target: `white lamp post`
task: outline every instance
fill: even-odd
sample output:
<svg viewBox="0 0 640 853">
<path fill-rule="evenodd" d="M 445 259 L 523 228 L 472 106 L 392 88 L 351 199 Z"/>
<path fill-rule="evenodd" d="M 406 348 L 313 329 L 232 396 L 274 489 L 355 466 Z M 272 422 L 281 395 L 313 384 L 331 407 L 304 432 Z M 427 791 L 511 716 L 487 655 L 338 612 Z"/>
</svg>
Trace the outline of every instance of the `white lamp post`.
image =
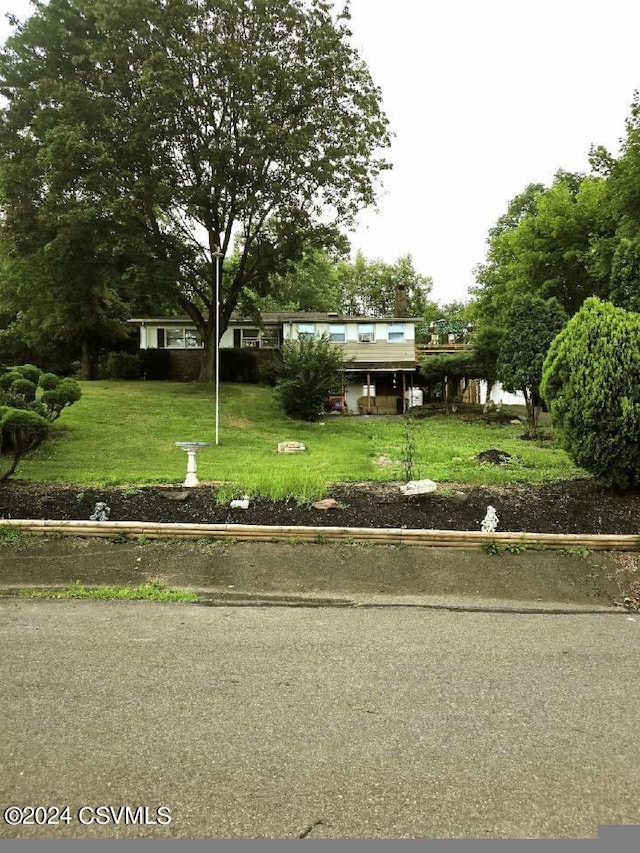
<svg viewBox="0 0 640 853">
<path fill-rule="evenodd" d="M 215 329 L 215 444 L 219 445 L 219 337 L 220 309 L 220 261 L 224 255 L 218 246 L 212 254 L 216 264 L 215 285 L 215 300 L 216 306 Z"/>
</svg>

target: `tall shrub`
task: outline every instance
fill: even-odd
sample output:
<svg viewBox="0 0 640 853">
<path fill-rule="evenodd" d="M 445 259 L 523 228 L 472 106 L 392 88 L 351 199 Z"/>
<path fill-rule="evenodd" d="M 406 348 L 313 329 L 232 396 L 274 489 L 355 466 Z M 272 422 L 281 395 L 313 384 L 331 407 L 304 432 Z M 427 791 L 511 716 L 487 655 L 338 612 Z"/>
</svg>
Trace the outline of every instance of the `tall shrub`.
<svg viewBox="0 0 640 853">
<path fill-rule="evenodd" d="M 541 392 L 550 406 L 552 418 L 564 447 L 575 462 L 608 484 L 622 489 L 640 486 L 640 316 L 591 296 L 555 339 L 544 362 Z"/>
<path fill-rule="evenodd" d="M 331 343 L 326 335 L 313 338 L 303 338 L 292 341 L 285 341 L 281 350 L 282 358 L 281 377 L 277 383 L 275 390 L 276 397 L 287 415 L 293 418 L 304 420 L 316 420 L 324 410 L 324 405 L 329 395 L 341 389 L 343 382 L 344 358 L 343 351 Z"/>
</svg>

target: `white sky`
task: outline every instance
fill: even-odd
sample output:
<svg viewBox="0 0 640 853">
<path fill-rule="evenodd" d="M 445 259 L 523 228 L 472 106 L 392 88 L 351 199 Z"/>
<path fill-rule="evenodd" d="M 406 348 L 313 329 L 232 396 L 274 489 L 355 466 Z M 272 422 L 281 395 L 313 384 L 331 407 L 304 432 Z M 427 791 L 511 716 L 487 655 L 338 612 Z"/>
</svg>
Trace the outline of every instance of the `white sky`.
<svg viewBox="0 0 640 853">
<path fill-rule="evenodd" d="M 473 267 L 485 258 L 487 232 L 506 208 L 508 201 L 532 182 L 550 183 L 556 170 L 587 171 L 590 144 L 602 144 L 616 154 L 635 88 L 640 88 L 638 37 L 640 30 L 640 4 L 631 0 L 528 0 L 350 0 L 354 40 L 381 91 L 395 137 L 390 156 L 395 168 L 385 176 L 385 189 L 376 211 L 363 213 L 359 228 L 351 238 L 354 250 L 361 249 L 367 257 L 392 261 L 409 252 L 419 272 L 434 277 L 433 297 L 442 302 L 464 298 L 473 282 Z M 21 19 L 31 14 L 28 0 L 12 0 L 10 7 Z M 3 19 L 0 23 L 0 41 L 10 30 Z M 0 9 L 8 8 L 7 0 L 0 0 Z"/>
<path fill-rule="evenodd" d="M 386 193 L 379 202 L 379 213 L 366 212 L 351 243 L 368 257 L 378 256 L 389 262 L 409 252 L 419 272 L 434 277 L 433 296 L 440 301 L 464 298 L 468 287 L 474 283 L 472 269 L 485 258 L 487 233 L 513 197 L 534 181 L 549 184 L 559 167 L 568 171 L 589 171 L 587 156 L 591 144 L 602 144 L 616 154 L 635 88 L 640 88 L 638 37 L 640 30 L 640 4 L 631 0 L 534 0 L 351 0 L 353 40 L 368 64 L 376 84 L 382 89 L 385 107 L 396 135 L 390 157 L 395 167 L 385 178 Z"/>
</svg>

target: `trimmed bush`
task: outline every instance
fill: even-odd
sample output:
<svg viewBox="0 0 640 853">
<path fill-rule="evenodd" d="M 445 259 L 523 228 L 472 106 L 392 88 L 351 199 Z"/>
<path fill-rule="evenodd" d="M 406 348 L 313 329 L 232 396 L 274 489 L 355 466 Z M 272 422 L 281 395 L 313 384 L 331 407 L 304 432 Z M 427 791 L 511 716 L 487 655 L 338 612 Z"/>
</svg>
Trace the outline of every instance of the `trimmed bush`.
<svg viewBox="0 0 640 853">
<path fill-rule="evenodd" d="M 81 396 L 80 386 L 75 380 L 68 378 L 61 379 L 52 373 L 42 373 L 39 368 L 32 365 L 12 368 L 0 376 L 0 404 L 14 409 L 29 410 L 51 422 L 58 418 L 63 409 L 78 401 Z M 31 376 L 35 381 L 30 380 L 26 376 Z"/>
<path fill-rule="evenodd" d="M 0 474 L 0 481 L 4 481 L 14 473 L 20 461 L 26 454 L 39 446 L 49 434 L 50 424 L 42 417 L 33 411 L 18 409 L 9 409 L 4 414 L 0 423 L 0 428 L 3 449 L 8 448 L 11 458 L 11 462 L 7 470 Z"/>
<path fill-rule="evenodd" d="M 256 354 L 252 349 L 233 348 L 233 349 L 219 349 L 220 365 L 220 382 L 243 382 L 255 384 L 258 380 L 258 372 Z"/>
<path fill-rule="evenodd" d="M 140 365 L 141 378 L 148 380 L 168 380 L 171 368 L 171 356 L 169 351 L 165 349 L 146 349 L 140 351 L 138 354 Z"/>
<path fill-rule="evenodd" d="M 21 374 L 24 378 L 37 385 L 42 372 L 37 366 L 30 364 L 25 364 L 20 366 L 16 366 L 14 370 Z"/>
<path fill-rule="evenodd" d="M 112 380 L 136 380 L 141 378 L 142 374 L 142 369 L 139 354 L 135 354 L 124 352 L 110 352 L 100 366 L 100 374 L 103 379 Z"/>
<path fill-rule="evenodd" d="M 38 385 L 43 391 L 47 391 L 54 390 L 57 386 L 60 380 L 60 379 L 56 374 L 50 373 L 43 373 L 40 377 L 38 381 Z"/>
<path fill-rule="evenodd" d="M 563 446 L 575 462 L 609 485 L 623 489 L 640 486 L 640 315 L 626 311 L 592 296 L 554 340 L 544 363 L 541 393 L 549 404 L 553 422 Z"/>
</svg>

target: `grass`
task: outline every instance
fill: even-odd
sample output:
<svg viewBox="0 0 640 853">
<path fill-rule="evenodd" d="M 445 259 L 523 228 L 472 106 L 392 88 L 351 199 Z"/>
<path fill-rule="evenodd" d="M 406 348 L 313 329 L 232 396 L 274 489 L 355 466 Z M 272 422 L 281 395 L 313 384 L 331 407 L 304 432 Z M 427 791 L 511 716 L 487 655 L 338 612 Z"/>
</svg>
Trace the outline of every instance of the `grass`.
<svg viewBox="0 0 640 853">
<path fill-rule="evenodd" d="M 332 483 L 344 481 L 402 480 L 405 424 L 403 418 L 330 417 L 319 423 L 292 422 L 276 407 L 271 388 L 223 383 L 220 390 L 220 445 L 214 446 L 215 408 L 213 387 L 199 384 L 159 382 L 84 382 L 82 400 L 63 413 L 53 430 L 53 438 L 22 462 L 17 476 L 24 480 L 75 484 L 79 493 L 86 486 L 121 486 L 128 490 L 144 484 L 180 484 L 185 477 L 186 455 L 173 442 L 192 440 L 212 442 L 197 457 L 199 480 L 222 487 L 224 499 L 247 495 L 280 498 L 295 497 L 301 502 L 322 497 Z M 414 476 L 427 477 L 442 483 L 496 484 L 505 483 L 536 483 L 586 476 L 552 440 L 538 443 L 521 441 L 522 425 L 493 426 L 441 416 L 415 422 Z M 479 464 L 474 457 L 478 452 L 496 447 L 513 457 L 507 465 Z M 286 440 L 303 441 L 308 451 L 302 454 L 277 454 L 277 443 Z M 383 455 L 393 460 L 393 466 L 379 466 L 375 460 Z"/>
<path fill-rule="evenodd" d="M 197 594 L 188 590 L 171 590 L 159 582 L 145 583 L 138 586 L 103 587 L 87 589 L 79 580 L 66 588 L 55 590 L 31 589 L 24 589 L 20 591 L 20 597 L 31 598 L 75 599 L 126 600 L 174 601 L 195 602 L 200 600 Z"/>
</svg>

